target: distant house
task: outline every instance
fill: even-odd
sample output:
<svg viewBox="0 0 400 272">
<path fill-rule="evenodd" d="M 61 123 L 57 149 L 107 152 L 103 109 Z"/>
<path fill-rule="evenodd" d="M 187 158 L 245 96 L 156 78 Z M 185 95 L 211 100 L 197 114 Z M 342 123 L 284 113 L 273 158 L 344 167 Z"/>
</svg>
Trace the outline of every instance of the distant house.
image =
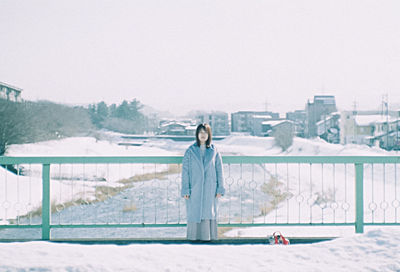
<svg viewBox="0 0 400 272">
<path fill-rule="evenodd" d="M 359 114 L 349 111 L 347 112 L 342 112 L 341 121 L 341 125 L 340 142 L 343 144 L 351 143 L 358 144 L 366 144 L 371 146 L 379 144 L 380 147 L 388 149 L 392 149 L 399 145 L 398 141 L 399 135 L 398 137 L 400 126 L 400 117 L 378 114 Z"/>
<path fill-rule="evenodd" d="M 294 129 L 294 134 L 299 137 L 305 137 L 305 133 L 306 115 L 306 111 L 304 110 L 296 110 L 293 112 L 287 112 L 286 115 L 286 119 L 289 120 L 293 121 Z"/>
<path fill-rule="evenodd" d="M 341 117 L 340 126 L 341 126 L 340 133 L 340 143 L 343 144 L 353 143 L 354 144 L 371 144 L 371 139 L 373 139 L 376 119 L 376 115 L 366 115 L 357 117 L 356 113 L 349 111 L 345 111 L 341 113 Z"/>
<path fill-rule="evenodd" d="M 0 99 L 4 99 L 15 102 L 21 102 L 21 95 L 22 89 L 10 85 L 2 82 L 0 82 Z"/>
<path fill-rule="evenodd" d="M 284 134 L 292 134 L 294 130 L 294 126 L 292 121 L 288 120 L 272 120 L 268 121 L 264 121 L 262 122 L 262 126 L 261 135 L 258 136 L 270 137 L 274 136 L 275 133 L 279 131 L 284 132 Z"/>
<path fill-rule="evenodd" d="M 373 137 L 371 137 L 370 141 L 370 145 L 379 145 L 379 147 L 389 150 L 395 149 L 398 150 L 400 149 L 400 141 L 399 143 L 400 137 L 399 133 L 400 125 L 400 118 L 386 115 L 378 115 L 381 117 L 375 123 L 374 129 L 374 133 Z"/>
<path fill-rule="evenodd" d="M 172 135 L 185 135 L 185 127 L 188 125 L 176 122 L 171 122 L 160 125 L 159 131 L 159 134 Z"/>
<path fill-rule="evenodd" d="M 231 132 L 248 132 L 252 134 L 257 134 L 258 128 L 261 126 L 260 121 L 263 119 L 267 119 L 274 120 L 279 119 L 279 113 L 275 113 L 268 111 L 240 111 L 231 114 Z"/>
<path fill-rule="evenodd" d="M 340 113 L 338 112 L 334 112 L 329 115 L 324 117 L 325 118 L 317 122 L 316 127 L 317 125 L 317 135 L 328 142 L 337 144 L 340 143 Z"/>
<path fill-rule="evenodd" d="M 265 121 L 269 121 L 272 120 L 271 116 L 269 115 L 253 115 L 251 119 L 251 121 L 250 134 L 254 136 L 264 136 L 263 129 L 263 124 Z"/>
<path fill-rule="evenodd" d="M 325 119 L 325 117 L 332 113 L 337 111 L 335 97 L 331 95 L 315 95 L 313 99 L 307 101 L 305 112 L 306 111 L 305 135 L 309 139 L 310 138 L 318 136 L 317 131 L 317 122 L 321 120 Z"/>
<path fill-rule="evenodd" d="M 211 126 L 212 132 L 213 135 L 218 136 L 229 135 L 230 133 L 228 114 L 224 112 L 213 112 L 209 113 L 206 113 L 197 115 L 196 118 L 198 123 L 207 123 Z"/>
<path fill-rule="evenodd" d="M 195 134 L 197 127 L 196 125 L 189 125 L 185 127 L 186 135 L 196 136 L 195 135 Z"/>
<path fill-rule="evenodd" d="M 187 135 L 195 135 L 196 126 L 194 126 L 190 123 L 186 122 L 172 120 L 168 121 L 166 121 L 165 120 L 161 122 L 159 127 L 158 134 L 165 135 L 182 135 L 180 136 Z"/>
<path fill-rule="evenodd" d="M 387 150 L 400 150 L 400 131 L 398 130 L 396 131 L 392 131 L 384 135 L 374 137 L 372 144 L 378 145 L 378 146 Z"/>
</svg>

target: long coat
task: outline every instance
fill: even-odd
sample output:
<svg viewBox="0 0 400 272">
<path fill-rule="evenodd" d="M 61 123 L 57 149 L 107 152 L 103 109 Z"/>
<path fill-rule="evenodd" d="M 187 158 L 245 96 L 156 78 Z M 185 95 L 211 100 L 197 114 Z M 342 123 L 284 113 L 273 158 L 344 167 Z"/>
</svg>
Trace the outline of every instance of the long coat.
<svg viewBox="0 0 400 272">
<path fill-rule="evenodd" d="M 225 190 L 223 184 L 223 167 L 221 155 L 213 144 L 205 150 L 204 163 L 201 158 L 200 152 L 200 148 L 195 141 L 185 152 L 182 164 L 182 179 L 181 196 L 190 195 L 189 199 L 186 199 L 187 222 L 195 222 L 199 223 L 202 219 L 217 219 L 217 208 L 218 200 L 215 195 L 218 193 L 224 196 Z"/>
</svg>

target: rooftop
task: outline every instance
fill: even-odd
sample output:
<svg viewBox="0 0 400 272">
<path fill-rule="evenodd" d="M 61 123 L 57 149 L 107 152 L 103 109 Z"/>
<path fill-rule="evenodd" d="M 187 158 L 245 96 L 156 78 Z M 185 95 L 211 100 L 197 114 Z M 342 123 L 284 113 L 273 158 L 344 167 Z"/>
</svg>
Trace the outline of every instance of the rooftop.
<svg viewBox="0 0 400 272">
<path fill-rule="evenodd" d="M 1 82 L 0 81 L 0 86 L 3 86 L 14 90 L 15 91 L 21 92 L 22 90 L 22 89 L 8 84 Z"/>
<path fill-rule="evenodd" d="M 251 117 L 255 118 L 266 119 L 270 119 L 273 117 L 270 115 L 254 115 Z"/>
<path fill-rule="evenodd" d="M 264 125 L 268 125 L 275 126 L 282 123 L 287 122 L 291 122 L 288 120 L 272 120 L 268 121 L 263 121 L 262 124 Z"/>
<path fill-rule="evenodd" d="M 317 101 L 322 102 L 324 104 L 335 104 L 335 97 L 332 95 L 316 95 L 311 99 L 310 99 L 308 103 L 312 104 L 316 102 Z"/>
<path fill-rule="evenodd" d="M 355 115 L 354 119 L 357 124 L 362 126 L 366 126 L 377 123 L 383 123 L 387 122 L 388 119 L 389 123 L 399 120 L 398 118 L 390 117 L 392 116 L 380 115 Z"/>
</svg>

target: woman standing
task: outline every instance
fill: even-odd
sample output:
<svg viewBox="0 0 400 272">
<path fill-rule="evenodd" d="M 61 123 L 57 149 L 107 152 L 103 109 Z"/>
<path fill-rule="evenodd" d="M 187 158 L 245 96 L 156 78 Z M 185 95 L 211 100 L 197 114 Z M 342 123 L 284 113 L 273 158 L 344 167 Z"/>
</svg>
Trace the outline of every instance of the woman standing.
<svg viewBox="0 0 400 272">
<path fill-rule="evenodd" d="M 192 240 L 203 240 L 208 241 L 217 239 L 217 210 L 218 198 L 224 195 L 225 191 L 223 184 L 223 167 L 221 155 L 213 144 L 211 144 L 212 137 L 211 128 L 207 123 L 198 125 L 196 132 L 196 142 L 191 145 L 185 152 L 182 164 L 182 181 L 181 196 L 186 199 L 187 222 L 187 239 Z"/>
</svg>

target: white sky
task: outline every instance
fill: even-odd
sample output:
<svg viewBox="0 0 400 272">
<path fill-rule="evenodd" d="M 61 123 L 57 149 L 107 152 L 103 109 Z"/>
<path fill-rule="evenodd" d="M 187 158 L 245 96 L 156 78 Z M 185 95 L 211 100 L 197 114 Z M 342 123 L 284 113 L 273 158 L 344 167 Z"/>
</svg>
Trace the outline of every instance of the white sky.
<svg viewBox="0 0 400 272">
<path fill-rule="evenodd" d="M 234 111 L 239 110 L 264 110 L 267 99 L 269 110 L 284 112 L 303 108 L 307 100 L 316 94 L 335 94 L 339 110 L 351 109 L 355 99 L 360 109 L 379 107 L 382 94 L 389 93 L 389 103 L 400 103 L 400 1 L 342 0 L 327 1 L 319 0 L 209 1 L 172 0 L 112 1 L 28 1 L 0 0 L 0 81 L 23 88 L 23 97 L 30 100 L 43 99 L 68 103 L 91 103 L 103 100 L 109 103 L 119 103 L 124 99 L 130 100 L 136 98 L 149 106 L 179 114 L 195 109 Z"/>
</svg>

